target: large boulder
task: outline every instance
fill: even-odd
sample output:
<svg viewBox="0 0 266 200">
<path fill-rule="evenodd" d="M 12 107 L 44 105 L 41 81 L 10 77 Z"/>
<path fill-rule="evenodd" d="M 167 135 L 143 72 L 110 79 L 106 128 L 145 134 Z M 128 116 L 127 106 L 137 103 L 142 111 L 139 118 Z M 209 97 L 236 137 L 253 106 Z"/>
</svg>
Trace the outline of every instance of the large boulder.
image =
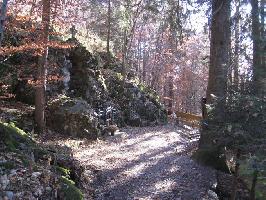
<svg viewBox="0 0 266 200">
<path fill-rule="evenodd" d="M 68 135 L 75 137 L 85 137 L 89 139 L 95 139 L 99 136 L 98 122 L 97 115 L 88 103 L 84 100 L 72 98 L 65 97 L 61 97 L 51 101 L 48 104 L 48 109 L 47 126 L 60 133 Z"/>
</svg>

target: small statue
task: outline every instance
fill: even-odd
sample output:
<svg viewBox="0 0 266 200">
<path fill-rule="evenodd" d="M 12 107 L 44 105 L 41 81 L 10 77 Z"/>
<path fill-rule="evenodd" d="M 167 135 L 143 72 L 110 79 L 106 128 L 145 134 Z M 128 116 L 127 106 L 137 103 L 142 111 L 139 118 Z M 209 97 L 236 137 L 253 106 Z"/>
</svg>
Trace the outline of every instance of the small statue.
<svg viewBox="0 0 266 200">
<path fill-rule="evenodd" d="M 71 38 L 74 39 L 76 38 L 76 35 L 78 31 L 75 29 L 75 25 L 72 25 L 71 29 L 70 27 Z"/>
</svg>

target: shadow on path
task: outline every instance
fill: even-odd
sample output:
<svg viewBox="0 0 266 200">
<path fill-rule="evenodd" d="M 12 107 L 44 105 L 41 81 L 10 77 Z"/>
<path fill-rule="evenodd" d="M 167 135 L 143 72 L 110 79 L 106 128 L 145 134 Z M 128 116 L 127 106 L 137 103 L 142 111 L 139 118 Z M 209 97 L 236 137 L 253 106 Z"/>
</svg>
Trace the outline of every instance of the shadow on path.
<svg viewBox="0 0 266 200">
<path fill-rule="evenodd" d="M 186 151 L 186 147 L 190 142 L 187 130 L 180 128 L 168 126 L 163 127 L 141 128 L 124 129 L 122 138 L 116 136 L 98 144 L 89 145 L 86 151 L 79 152 L 79 159 L 91 166 L 92 165 L 98 169 L 98 179 L 93 182 L 95 190 L 95 199 L 112 199 L 116 200 L 139 199 L 179 199 L 190 200 L 203 199 L 215 179 L 214 172 L 208 168 L 201 166 L 196 163 L 187 155 L 182 155 L 182 151 Z"/>
</svg>

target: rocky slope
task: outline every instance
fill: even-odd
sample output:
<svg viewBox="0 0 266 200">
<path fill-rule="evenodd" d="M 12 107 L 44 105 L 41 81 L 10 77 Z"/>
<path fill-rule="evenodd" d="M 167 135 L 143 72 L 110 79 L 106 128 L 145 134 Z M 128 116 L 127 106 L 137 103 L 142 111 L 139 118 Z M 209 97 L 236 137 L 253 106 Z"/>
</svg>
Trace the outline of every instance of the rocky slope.
<svg viewBox="0 0 266 200">
<path fill-rule="evenodd" d="M 115 124 L 120 127 L 128 125 L 133 126 L 145 126 L 163 124 L 167 120 L 166 111 L 160 103 L 158 97 L 155 92 L 139 83 L 131 72 L 126 78 L 121 75 L 122 67 L 118 60 L 113 57 L 110 65 L 106 66 L 106 55 L 103 53 L 92 54 L 85 49 L 76 39 L 67 41 L 75 44 L 74 48 L 63 50 L 51 48 L 48 60 L 48 71 L 47 98 L 47 113 L 48 119 L 47 124 L 51 129 L 74 136 L 87 136 L 90 138 L 96 138 L 104 127 L 110 124 Z M 14 94 L 17 100 L 29 104 L 34 104 L 34 75 L 38 58 L 30 52 L 28 53 L 18 53 L 13 55 L 0 65 L 1 77 L 1 81 L 0 94 Z"/>
<path fill-rule="evenodd" d="M 60 153 L 55 149 L 46 147 L 40 143 L 35 141 L 27 134 L 22 130 L 18 128 L 12 123 L 4 123 L 0 122 L 0 170 L 0 199 L 9 200 L 23 199 L 27 200 L 48 199 L 75 199 L 79 200 L 83 199 L 83 193 L 77 188 L 77 184 L 72 180 L 71 173 L 78 172 L 78 170 L 69 168 L 66 163 L 72 163 L 73 161 L 70 155 L 65 153 L 65 154 Z M 75 166 L 73 163 L 71 166 Z"/>
</svg>

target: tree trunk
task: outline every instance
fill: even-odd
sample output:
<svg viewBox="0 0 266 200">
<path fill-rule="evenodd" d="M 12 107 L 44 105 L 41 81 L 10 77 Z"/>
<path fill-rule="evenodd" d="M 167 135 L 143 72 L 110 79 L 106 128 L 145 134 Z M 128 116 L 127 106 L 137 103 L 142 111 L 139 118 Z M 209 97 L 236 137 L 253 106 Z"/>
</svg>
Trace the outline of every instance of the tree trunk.
<svg viewBox="0 0 266 200">
<path fill-rule="evenodd" d="M 108 13 L 107 26 L 107 30 L 108 28 L 107 33 L 107 65 L 111 64 L 110 63 L 111 58 L 110 53 L 110 41 L 111 25 L 111 0 L 108 0 Z"/>
<path fill-rule="evenodd" d="M 202 123 L 202 128 L 200 137 L 198 155 L 198 159 L 202 162 L 209 165 L 221 170 L 226 170 L 228 169 L 226 165 L 225 158 L 222 154 L 222 149 L 214 142 L 219 136 L 219 132 L 214 131 L 208 128 L 216 124 L 223 123 L 225 116 L 225 109 L 227 90 L 227 86 L 228 70 L 230 62 L 230 42 L 231 38 L 230 19 L 230 8 L 231 0 L 212 0 L 212 16 L 210 48 L 210 56 L 209 77 L 207 91 L 207 104 L 211 104 L 213 107 L 212 115 L 213 117 L 211 120 L 209 115 L 207 115 L 207 123 Z"/>
<path fill-rule="evenodd" d="M 207 92 L 207 103 L 210 104 L 217 103 L 214 113 L 218 121 L 223 121 L 225 112 L 224 114 L 226 99 L 227 79 L 227 75 L 230 59 L 229 53 L 230 51 L 230 2 L 232 1 L 226 0 L 212 0 L 212 15 L 211 36 L 210 59 L 209 78 Z"/>
<path fill-rule="evenodd" d="M 36 132 L 42 134 L 45 128 L 45 95 L 47 66 L 48 48 L 49 35 L 50 17 L 50 0 L 43 0 L 42 3 L 43 8 L 42 13 L 42 26 L 43 30 L 42 39 L 42 43 L 43 47 L 41 51 L 41 56 L 39 59 L 37 75 L 36 79 L 37 81 L 35 95 L 35 114 Z"/>
<path fill-rule="evenodd" d="M 252 27 L 253 47 L 253 89 L 255 94 L 259 96 L 261 96 L 265 93 L 266 87 L 266 66 L 262 66 L 262 56 L 263 52 L 261 46 L 262 41 L 261 38 L 259 15 L 259 9 L 258 0 L 251 0 L 252 12 Z"/>
<path fill-rule="evenodd" d="M 236 200 L 237 196 L 238 184 L 238 178 L 239 174 L 240 162 L 239 163 L 240 155 L 240 150 L 238 149 L 237 148 L 236 159 L 235 171 L 234 175 L 233 188 L 231 196 L 231 200 Z"/>
<path fill-rule="evenodd" d="M 239 67 L 239 58 L 240 40 L 240 16 L 241 18 L 240 11 L 240 0 L 236 0 L 236 11 L 235 16 L 236 14 L 235 25 L 235 41 L 234 58 L 233 64 L 234 76 L 234 81 L 233 83 L 235 92 L 236 91 L 238 91 L 239 83 L 239 71 L 238 73 Z"/>
<path fill-rule="evenodd" d="M 122 73 L 123 77 L 123 85 L 125 85 L 125 83 L 127 74 L 126 70 L 127 71 L 126 67 L 127 63 L 127 32 L 125 28 L 123 36 L 123 54 L 122 63 L 123 69 Z"/>
<path fill-rule="evenodd" d="M 173 111 L 174 109 L 173 105 L 174 103 L 174 89 L 173 76 L 169 76 L 168 78 L 169 84 L 169 89 L 168 87 L 169 91 L 169 99 L 170 97 L 168 105 L 169 109 Z"/>
<path fill-rule="evenodd" d="M 253 177 L 252 184 L 250 192 L 250 200 L 256 200 L 256 192 L 255 194 L 256 190 L 256 186 L 258 177 L 258 171 L 256 168 L 253 173 Z"/>
<path fill-rule="evenodd" d="M 265 20 L 264 22 L 265 18 L 265 2 L 266 0 L 261 0 L 261 6 L 260 4 L 261 9 L 261 13 L 260 11 L 261 17 L 261 38 L 264 40 L 265 40 L 266 37 L 265 32 L 266 34 L 265 29 Z M 266 46 L 265 42 L 264 42 L 264 46 L 262 46 L 262 52 L 263 50 L 262 59 L 262 66 L 265 66 L 266 64 L 266 55 L 265 50 L 266 52 Z"/>
<path fill-rule="evenodd" d="M 2 42 L 4 37 L 4 25 L 6 17 L 7 10 L 8 0 L 3 0 L 1 9 L 0 28 L 0 47 L 2 46 Z"/>
</svg>

